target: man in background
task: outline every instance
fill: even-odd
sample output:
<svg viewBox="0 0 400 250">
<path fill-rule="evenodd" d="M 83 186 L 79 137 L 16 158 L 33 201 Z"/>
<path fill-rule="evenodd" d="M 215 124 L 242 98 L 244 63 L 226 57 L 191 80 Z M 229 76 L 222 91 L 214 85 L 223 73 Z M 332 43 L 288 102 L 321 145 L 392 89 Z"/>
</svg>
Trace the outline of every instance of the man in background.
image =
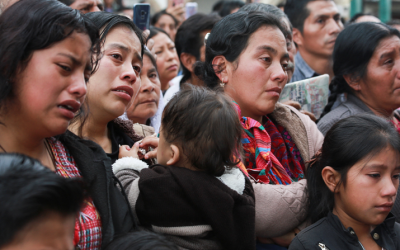
<svg viewBox="0 0 400 250">
<path fill-rule="evenodd" d="M 58 0 L 61 2 L 74 9 L 80 10 L 79 11 L 83 14 L 85 14 L 91 12 L 103 11 L 104 10 L 104 6 L 102 0 Z"/>
<path fill-rule="evenodd" d="M 291 80 L 292 82 L 310 78 L 327 73 L 332 79 L 333 75 L 333 64 L 332 55 L 336 39 L 338 35 L 343 28 L 343 24 L 340 18 L 340 14 L 333 0 L 288 0 L 285 6 L 285 12 L 293 26 L 293 41 L 296 43 L 298 51 L 295 57 L 295 61 L 296 65 L 293 76 Z"/>
</svg>

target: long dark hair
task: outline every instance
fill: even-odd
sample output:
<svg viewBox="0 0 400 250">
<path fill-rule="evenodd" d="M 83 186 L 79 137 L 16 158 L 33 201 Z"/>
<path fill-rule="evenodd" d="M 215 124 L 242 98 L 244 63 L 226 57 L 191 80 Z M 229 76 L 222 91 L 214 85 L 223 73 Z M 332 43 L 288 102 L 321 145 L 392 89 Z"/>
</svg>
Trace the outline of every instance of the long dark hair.
<svg viewBox="0 0 400 250">
<path fill-rule="evenodd" d="M 217 56 L 222 55 L 230 62 L 236 61 L 241 53 L 247 48 L 249 37 L 262 26 L 271 26 L 279 28 L 283 34 L 286 34 L 286 29 L 278 18 L 271 14 L 263 12 L 255 11 L 249 12 L 239 11 L 225 17 L 214 26 L 206 42 L 206 57 L 205 62 L 197 62 L 195 68 L 195 74 L 204 81 L 207 87 L 214 88 L 219 85 L 219 79 L 216 74 L 212 64 L 213 59 Z"/>
<path fill-rule="evenodd" d="M 323 112 L 321 118 L 330 111 L 339 94 L 344 93 L 353 93 L 352 89 L 343 77 L 348 74 L 352 79 L 356 80 L 364 78 L 366 76 L 368 64 L 376 48 L 379 44 L 381 40 L 392 36 L 396 36 L 400 37 L 400 32 L 396 29 L 382 23 L 363 22 L 352 24 L 345 28 L 339 35 L 335 43 L 333 55 L 333 65 L 334 77 L 329 87 L 330 91 L 330 95 L 328 103 Z"/>
<path fill-rule="evenodd" d="M 0 15 L 0 111 L 5 112 L 8 101 L 15 97 L 15 82 L 18 75 L 27 66 L 34 51 L 44 49 L 55 43 L 63 40 L 70 36 L 74 31 L 88 35 L 92 44 L 92 62 L 92 67 L 94 71 L 97 66 L 97 54 L 100 53 L 98 41 L 98 30 L 88 18 L 82 15 L 76 10 L 70 8 L 56 0 L 21 0 L 9 7 L 5 12 Z"/>
<path fill-rule="evenodd" d="M 392 124 L 384 119 L 374 115 L 368 114 L 361 114 L 343 119 L 336 123 L 326 134 L 320 155 L 317 154 L 315 163 L 308 167 L 306 174 L 307 180 L 307 190 L 309 198 L 308 211 L 308 216 L 313 223 L 326 216 L 334 208 L 334 195 L 326 185 L 322 177 L 322 170 L 327 166 L 331 167 L 341 174 L 341 183 L 346 184 L 347 174 L 350 168 L 358 162 L 370 156 L 378 153 L 383 149 L 390 147 L 400 155 L 400 139 L 399 134 Z"/>
</svg>

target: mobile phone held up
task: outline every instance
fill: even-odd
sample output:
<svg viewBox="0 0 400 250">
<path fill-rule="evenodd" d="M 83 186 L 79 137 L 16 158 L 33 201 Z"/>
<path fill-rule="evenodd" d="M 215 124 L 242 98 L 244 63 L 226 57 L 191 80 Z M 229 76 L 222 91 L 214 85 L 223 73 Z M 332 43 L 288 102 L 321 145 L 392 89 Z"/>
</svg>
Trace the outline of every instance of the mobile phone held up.
<svg viewBox="0 0 400 250">
<path fill-rule="evenodd" d="M 187 19 L 193 15 L 197 13 L 198 9 L 198 5 L 197 2 L 188 2 L 185 7 L 186 9 L 186 19 Z"/>
<path fill-rule="evenodd" d="M 136 26 L 140 29 L 144 31 L 144 30 L 149 29 L 150 21 L 150 4 L 145 3 L 143 4 L 135 4 L 133 8 L 133 13 L 134 11 L 133 17 L 133 21 Z"/>
</svg>

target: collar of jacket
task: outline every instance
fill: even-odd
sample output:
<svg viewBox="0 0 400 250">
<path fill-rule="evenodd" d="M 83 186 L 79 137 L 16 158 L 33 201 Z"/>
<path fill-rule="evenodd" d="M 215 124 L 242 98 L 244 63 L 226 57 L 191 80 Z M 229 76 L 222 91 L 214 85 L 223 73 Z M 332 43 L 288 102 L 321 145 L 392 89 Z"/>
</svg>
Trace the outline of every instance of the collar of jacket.
<svg viewBox="0 0 400 250">
<path fill-rule="evenodd" d="M 394 228 L 395 222 L 395 218 L 390 212 L 384 222 L 379 225 L 373 230 L 370 232 L 371 236 L 378 245 L 386 249 L 396 249 L 396 234 Z M 341 222 L 337 216 L 330 212 L 327 217 L 328 222 L 332 225 L 332 227 L 339 231 L 343 231 L 346 239 L 350 242 L 352 242 L 355 244 L 359 244 L 358 241 L 359 241 L 357 236 L 353 229 L 350 227 L 346 229 Z"/>
</svg>

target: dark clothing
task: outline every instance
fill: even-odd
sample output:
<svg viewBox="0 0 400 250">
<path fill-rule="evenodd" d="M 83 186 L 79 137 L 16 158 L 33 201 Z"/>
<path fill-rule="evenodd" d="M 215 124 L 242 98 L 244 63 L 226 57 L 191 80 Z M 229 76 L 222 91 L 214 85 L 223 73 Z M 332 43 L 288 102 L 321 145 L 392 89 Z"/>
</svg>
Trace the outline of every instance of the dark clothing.
<svg viewBox="0 0 400 250">
<path fill-rule="evenodd" d="M 162 230 L 167 234 L 171 229 L 182 232 L 181 236 L 195 235 L 199 228 L 210 227 L 211 232 L 202 239 L 214 239 L 223 247 L 220 249 L 241 249 L 246 250 L 255 249 L 255 202 L 254 193 L 251 182 L 238 170 L 239 174 L 244 180 L 242 194 L 232 189 L 215 177 L 205 172 L 189 170 L 181 167 L 155 165 L 148 169 L 143 169 L 140 173 L 138 185 L 140 192 L 137 199 L 135 209 L 141 225 L 145 227 Z M 213 249 L 200 244 L 200 248 L 179 246 L 190 249 Z"/>
<path fill-rule="evenodd" d="M 69 151 L 76 163 L 85 181 L 89 193 L 100 215 L 102 223 L 102 235 L 103 233 L 102 244 L 104 248 L 117 235 L 126 233 L 135 228 L 135 222 L 126 199 L 121 191 L 118 190 L 116 181 L 113 173 L 111 167 L 112 162 L 101 147 L 93 141 L 83 139 L 68 131 L 58 138 Z"/>
<path fill-rule="evenodd" d="M 116 123 L 116 120 L 110 121 L 107 125 L 109 131 L 109 135 L 112 143 L 112 152 L 111 154 L 107 154 L 107 156 L 111 158 L 112 164 L 118 159 L 119 151 L 119 147 L 122 145 L 128 145 L 132 147 L 134 143 L 142 138 L 139 137 L 135 138 L 136 140 L 133 139 L 127 135 L 124 128 L 119 125 L 122 123 Z M 132 131 L 133 129 L 133 123 L 132 125 Z M 122 120 L 117 120 L 120 121 Z"/>
<path fill-rule="evenodd" d="M 294 239 L 289 247 L 289 250 L 300 250 L 305 249 L 310 250 L 314 249 L 319 250 L 323 249 L 336 250 L 363 250 L 363 248 L 359 241 L 357 236 L 351 227 L 346 229 L 342 224 L 337 216 L 329 212 L 328 216 L 318 221 L 317 222 L 301 231 Z M 383 223 L 379 225 L 371 232 L 371 236 L 379 246 L 387 250 L 393 250 L 400 249 L 400 224 L 396 223 L 394 217 L 390 214 Z M 324 245 L 327 248 L 323 248 Z"/>
</svg>

